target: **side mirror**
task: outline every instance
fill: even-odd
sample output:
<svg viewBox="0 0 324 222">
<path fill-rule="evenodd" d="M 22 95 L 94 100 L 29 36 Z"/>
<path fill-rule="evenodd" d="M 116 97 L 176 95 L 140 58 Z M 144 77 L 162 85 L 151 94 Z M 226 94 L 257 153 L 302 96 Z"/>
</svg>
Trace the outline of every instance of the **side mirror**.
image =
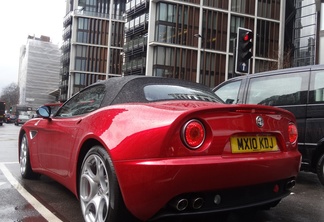
<svg viewBox="0 0 324 222">
<path fill-rule="evenodd" d="M 37 114 L 38 115 L 44 118 L 50 118 L 51 112 L 51 111 L 50 107 L 46 106 L 42 106 L 38 108 L 36 112 Z"/>
</svg>

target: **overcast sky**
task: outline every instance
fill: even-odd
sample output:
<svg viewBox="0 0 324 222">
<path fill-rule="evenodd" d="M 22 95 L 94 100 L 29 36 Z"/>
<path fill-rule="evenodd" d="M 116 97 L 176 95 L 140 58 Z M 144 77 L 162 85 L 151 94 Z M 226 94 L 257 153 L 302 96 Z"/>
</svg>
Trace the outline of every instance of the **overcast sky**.
<svg viewBox="0 0 324 222">
<path fill-rule="evenodd" d="M 63 20 L 65 13 L 65 0 L 17 0 L 13 1 L 9 0 L 1 1 L 0 25 L 1 23 L 0 46 L 0 95 L 3 88 L 14 82 L 18 84 L 19 51 L 21 46 L 26 44 L 28 35 L 34 35 L 39 38 L 42 34 L 51 38 L 51 42 L 55 44 L 59 44 L 62 42 Z"/>
</svg>

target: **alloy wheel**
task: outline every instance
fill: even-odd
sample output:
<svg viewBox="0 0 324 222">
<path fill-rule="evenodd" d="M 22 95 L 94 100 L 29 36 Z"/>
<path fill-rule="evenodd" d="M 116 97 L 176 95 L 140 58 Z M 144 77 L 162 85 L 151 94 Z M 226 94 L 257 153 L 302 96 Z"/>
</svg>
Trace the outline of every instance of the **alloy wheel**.
<svg viewBox="0 0 324 222">
<path fill-rule="evenodd" d="M 90 154 L 86 159 L 81 170 L 80 183 L 80 199 L 82 211 L 84 217 L 87 222 L 101 221 L 105 221 L 108 215 L 109 203 L 109 182 L 107 169 L 104 161 L 100 155 L 96 154 Z"/>
<path fill-rule="evenodd" d="M 20 168 L 21 174 L 25 174 L 26 173 L 27 161 L 27 157 L 28 147 L 27 140 L 26 136 L 23 136 L 22 139 L 20 147 Z"/>
</svg>

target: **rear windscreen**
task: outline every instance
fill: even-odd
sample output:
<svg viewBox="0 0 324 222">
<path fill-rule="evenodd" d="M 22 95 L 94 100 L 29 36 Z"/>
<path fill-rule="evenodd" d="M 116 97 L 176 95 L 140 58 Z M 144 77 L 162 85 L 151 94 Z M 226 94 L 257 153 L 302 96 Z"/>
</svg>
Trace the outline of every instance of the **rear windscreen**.
<svg viewBox="0 0 324 222">
<path fill-rule="evenodd" d="M 214 94 L 207 91 L 180 86 L 174 85 L 149 85 L 144 87 L 144 92 L 145 96 L 148 101 L 174 100 L 196 100 L 205 101 L 216 102 L 220 102 Z"/>
</svg>

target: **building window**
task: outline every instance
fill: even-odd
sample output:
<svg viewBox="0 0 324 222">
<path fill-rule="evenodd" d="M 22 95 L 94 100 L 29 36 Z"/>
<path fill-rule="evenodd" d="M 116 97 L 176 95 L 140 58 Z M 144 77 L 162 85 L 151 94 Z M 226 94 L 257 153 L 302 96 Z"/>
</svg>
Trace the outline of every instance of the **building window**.
<svg viewBox="0 0 324 222">
<path fill-rule="evenodd" d="M 295 3 L 296 11 L 294 27 L 294 45 L 295 49 L 294 54 L 294 66 L 303 66 L 315 64 L 315 54 L 316 48 L 315 44 L 316 40 L 316 32 L 317 28 L 316 19 L 316 6 L 314 1 L 306 1 L 296 0 Z"/>
<path fill-rule="evenodd" d="M 75 85 L 82 86 L 86 86 L 86 74 L 79 73 L 75 73 L 74 84 Z"/>
<path fill-rule="evenodd" d="M 195 81 L 196 77 L 197 59 L 197 51 L 188 49 L 168 47 L 155 47 L 153 62 L 154 60 L 153 69 L 153 76 L 161 76 L 171 78 L 175 78 L 182 79 L 190 81 Z"/>
<path fill-rule="evenodd" d="M 280 20 L 280 0 L 258 0 L 258 8 L 257 13 L 259 17 L 267 18 L 271 19 Z"/>
<path fill-rule="evenodd" d="M 244 0 L 246 1 L 238 0 L 232 0 L 231 3 L 231 11 L 238 12 L 240 13 L 254 15 L 255 13 L 255 0 Z"/>
<path fill-rule="evenodd" d="M 219 0 L 203 0 L 203 5 L 205 6 L 214 7 L 212 8 L 228 9 L 228 5 L 229 1 Z"/>
<path fill-rule="evenodd" d="M 89 27 L 89 19 L 85 18 L 79 18 L 78 21 L 77 39 L 77 42 L 84 43 L 88 43 L 89 39 L 88 41 Z"/>
<path fill-rule="evenodd" d="M 265 71 L 274 70 L 278 69 L 278 63 L 277 61 L 273 61 L 261 60 L 256 59 L 255 62 L 255 73 L 263 72 Z"/>
<path fill-rule="evenodd" d="M 178 4 L 157 3 L 157 16 L 155 37 L 155 41 L 170 43 L 189 46 L 196 46 L 197 40 L 194 36 L 194 34 L 198 33 L 199 27 L 199 10 L 197 7 L 190 6 Z"/>
<path fill-rule="evenodd" d="M 264 20 L 258 20 L 257 23 L 257 30 L 255 34 L 256 36 L 256 43 L 255 41 L 254 45 L 256 48 L 256 56 L 274 59 L 278 59 L 279 39 L 279 23 L 272 22 Z"/>
<path fill-rule="evenodd" d="M 210 10 L 206 10 L 204 14 L 203 15 L 203 24 L 206 24 L 203 26 L 202 39 L 203 37 L 202 46 L 200 47 L 207 49 L 217 50 L 225 52 L 226 51 L 227 33 L 227 28 L 228 14 L 226 13 L 218 12 Z"/>
</svg>

